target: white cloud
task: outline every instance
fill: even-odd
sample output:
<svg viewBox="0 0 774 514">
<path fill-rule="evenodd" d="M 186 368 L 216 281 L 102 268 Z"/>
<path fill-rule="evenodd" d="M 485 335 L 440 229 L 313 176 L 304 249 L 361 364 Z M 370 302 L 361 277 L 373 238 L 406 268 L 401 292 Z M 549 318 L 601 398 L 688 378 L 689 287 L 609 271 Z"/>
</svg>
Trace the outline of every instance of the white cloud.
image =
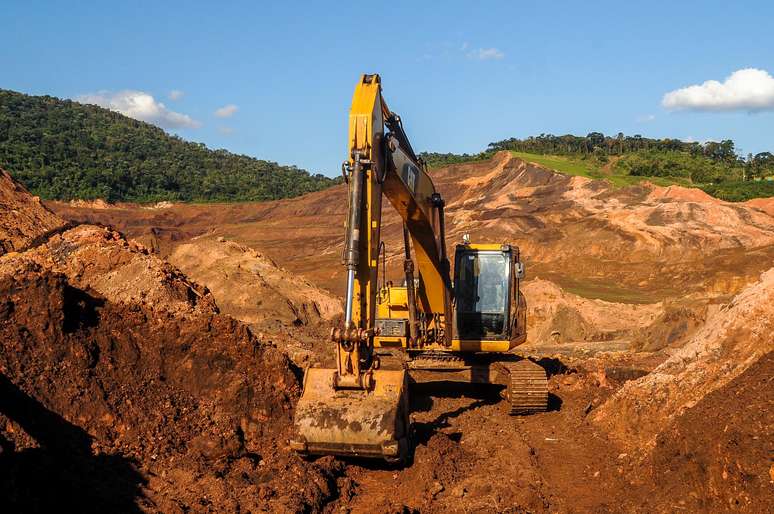
<svg viewBox="0 0 774 514">
<path fill-rule="evenodd" d="M 214 113 L 215 116 L 221 118 L 228 118 L 234 115 L 238 109 L 237 105 L 232 104 L 228 104 L 216 110 Z"/>
<path fill-rule="evenodd" d="M 467 40 L 460 43 L 446 41 L 446 42 L 435 44 L 432 48 L 418 56 L 416 60 L 420 62 L 439 59 L 450 61 L 456 60 L 462 57 L 474 60 L 503 60 L 506 56 L 504 52 L 494 47 L 488 48 L 473 48 Z"/>
<path fill-rule="evenodd" d="M 693 85 L 669 92 L 663 96 L 662 105 L 666 108 L 672 110 L 728 111 L 737 110 L 757 111 L 769 109 L 774 109 L 774 78 L 766 70 L 751 68 L 746 68 L 734 72 L 722 83 L 715 80 L 709 80 L 700 85 Z"/>
<path fill-rule="evenodd" d="M 198 128 L 202 124 L 187 115 L 169 110 L 164 104 L 155 100 L 153 96 L 143 91 L 131 90 L 125 90 L 116 92 L 101 91 L 97 93 L 79 96 L 75 100 L 80 103 L 97 105 L 120 113 L 132 118 L 154 124 L 164 128 Z"/>
<path fill-rule="evenodd" d="M 183 91 L 175 89 L 174 89 L 169 92 L 168 96 L 170 100 L 175 101 L 176 101 L 182 98 L 185 94 Z"/>
<path fill-rule="evenodd" d="M 635 119 L 637 123 L 646 123 L 654 121 L 656 118 L 656 116 L 652 114 L 648 114 L 646 115 L 639 116 Z"/>
<path fill-rule="evenodd" d="M 493 48 L 481 48 L 470 51 L 466 54 L 470 58 L 480 60 L 500 60 L 505 57 L 505 53 L 496 48 L 492 47 Z"/>
<path fill-rule="evenodd" d="M 234 130 L 232 127 L 226 126 L 219 126 L 217 129 L 219 133 L 220 133 L 227 136 L 233 134 Z"/>
</svg>

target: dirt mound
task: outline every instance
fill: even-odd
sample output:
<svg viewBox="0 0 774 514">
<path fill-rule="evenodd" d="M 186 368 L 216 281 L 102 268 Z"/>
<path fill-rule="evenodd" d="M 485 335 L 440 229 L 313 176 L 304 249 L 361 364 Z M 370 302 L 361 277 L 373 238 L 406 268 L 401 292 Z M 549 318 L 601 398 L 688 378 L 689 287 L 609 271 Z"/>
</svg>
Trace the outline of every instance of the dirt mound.
<svg viewBox="0 0 774 514">
<path fill-rule="evenodd" d="M 292 360 L 299 366 L 304 367 L 314 363 L 327 363 L 333 355 L 329 341 L 329 332 L 335 318 L 342 314 L 341 300 L 302 277 L 277 266 L 274 261 L 258 251 L 224 239 L 201 236 L 176 247 L 168 259 L 196 281 L 208 287 L 222 311 L 246 323 L 263 339 L 273 341 L 287 351 Z"/>
<path fill-rule="evenodd" d="M 648 200 L 655 201 L 667 201 L 672 200 L 696 202 L 715 203 L 721 203 L 722 201 L 697 188 L 687 188 L 682 186 L 674 185 L 666 187 L 656 186 L 651 184 L 652 190 L 648 197 Z"/>
<path fill-rule="evenodd" d="M 272 511 L 293 512 L 318 508 L 334 491 L 338 465 L 328 459 L 312 465 L 301 461 L 286 448 L 293 406 L 300 391 L 299 371 L 277 347 L 261 342 L 244 324 L 219 312 L 212 294 L 143 246 L 108 228 L 84 225 L 64 231 L 63 223 L 3 173 L 0 191 L 4 249 L 18 250 L 0 256 L 0 510 L 7 512 L 43 511 L 106 512 Z"/>
<path fill-rule="evenodd" d="M 691 340 L 651 373 L 641 379 L 627 383 L 595 414 L 595 421 L 609 428 L 623 443 L 641 448 L 651 448 L 662 429 L 675 418 L 694 406 L 710 393 L 723 387 L 746 370 L 774 348 L 774 268 L 762 275 L 758 283 L 747 288 L 707 321 Z"/>
<path fill-rule="evenodd" d="M 626 304 L 587 299 L 564 291 L 555 284 L 546 280 L 536 279 L 526 282 L 523 288 L 528 307 L 528 344 L 532 346 L 583 341 L 607 341 L 623 338 L 630 338 L 640 329 L 648 325 L 660 314 L 662 307 L 658 304 Z"/>
<path fill-rule="evenodd" d="M 69 201 L 69 205 L 73 207 L 85 208 L 94 209 L 107 209 L 115 207 L 108 202 L 103 199 L 87 200 L 77 199 Z"/>
<path fill-rule="evenodd" d="M 74 287 L 63 275 L 46 269 L 29 259 L 13 273 L 0 273 L 0 345 L 0 382 L 3 387 L 0 421 L 3 501 L 15 512 L 49 504 L 89 511 L 136 511 L 135 502 L 142 510 L 172 512 L 213 508 L 218 511 L 255 510 L 273 505 L 293 511 L 318 501 L 330 492 L 314 484 L 328 480 L 315 468 L 309 469 L 284 449 L 283 438 L 290 422 L 292 404 L 299 391 L 298 381 L 286 356 L 273 347 L 261 345 L 242 324 L 222 314 L 202 313 L 185 319 L 170 312 L 163 315 L 145 306 L 115 302 Z M 285 477 L 307 476 L 307 485 L 292 491 Z"/>
<path fill-rule="evenodd" d="M 352 494 L 340 496 L 339 501 L 352 511 L 393 512 L 425 512 L 442 511 L 450 498 L 461 499 L 463 487 L 461 482 L 472 470 L 475 457 L 464 449 L 457 441 L 443 433 L 435 433 L 417 447 L 410 467 L 400 470 L 387 470 L 376 472 L 363 467 L 358 467 L 348 470 L 347 477 Z M 391 486 L 374 490 L 375 481 L 389 481 Z M 358 496 L 365 489 L 369 490 L 367 495 Z"/>
<path fill-rule="evenodd" d="M 676 418 L 657 438 L 654 450 L 647 463 L 655 487 L 650 496 L 665 505 L 677 505 L 683 510 L 695 512 L 719 512 L 723 511 L 766 512 L 770 510 L 774 496 L 772 489 L 774 466 L 772 462 L 772 442 L 774 438 L 774 353 L 769 352 L 725 386 L 708 394 L 695 405 Z"/>
<path fill-rule="evenodd" d="M 275 262 L 260 252 L 234 242 L 218 239 L 199 237 L 176 247 L 169 257 L 169 261 L 177 266 L 192 278 L 208 286 L 222 310 L 236 318 L 262 329 L 275 330 L 282 326 L 292 325 L 296 326 L 313 324 L 333 319 L 342 313 L 341 301 L 329 293 L 315 286 L 308 281 L 277 266 Z"/>
<path fill-rule="evenodd" d="M 23 186 L 13 180 L 8 173 L 0 168 L 0 255 L 15 251 L 20 251 L 54 231 L 66 225 L 65 221 L 42 205 L 39 198 L 30 194 Z"/>
<path fill-rule="evenodd" d="M 53 271 L 64 274 L 72 286 L 100 295 L 113 303 L 140 304 L 148 307 L 186 315 L 218 312 L 211 294 L 205 289 L 188 280 L 178 269 L 148 251 L 144 246 L 133 241 L 127 241 L 120 233 L 101 227 L 83 225 L 52 236 L 43 244 L 22 254 L 7 257 L 0 261 L 0 270 L 8 273 L 21 266 L 21 261 L 32 261 Z"/>
</svg>

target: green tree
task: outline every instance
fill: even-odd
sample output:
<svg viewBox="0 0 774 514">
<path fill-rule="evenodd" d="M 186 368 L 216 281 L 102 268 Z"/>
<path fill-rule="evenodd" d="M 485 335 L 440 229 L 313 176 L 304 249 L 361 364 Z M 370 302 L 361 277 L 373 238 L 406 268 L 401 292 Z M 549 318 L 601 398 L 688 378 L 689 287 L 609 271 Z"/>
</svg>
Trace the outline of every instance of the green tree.
<svg viewBox="0 0 774 514">
<path fill-rule="evenodd" d="M 0 89 L 0 166 L 8 170 L 35 194 L 47 199 L 104 198 L 110 201 L 232 201 L 265 200 L 289 197 L 326 188 L 338 181 L 300 169 L 221 150 L 211 150 L 201 143 L 187 142 L 154 126 L 99 107 L 45 96 L 37 97 Z"/>
</svg>

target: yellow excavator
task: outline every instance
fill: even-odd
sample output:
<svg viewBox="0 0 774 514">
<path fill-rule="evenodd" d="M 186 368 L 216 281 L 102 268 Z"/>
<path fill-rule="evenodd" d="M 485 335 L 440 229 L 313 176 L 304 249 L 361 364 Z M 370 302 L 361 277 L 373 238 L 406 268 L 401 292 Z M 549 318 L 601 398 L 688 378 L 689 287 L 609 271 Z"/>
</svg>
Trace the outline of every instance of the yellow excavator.
<svg viewBox="0 0 774 514">
<path fill-rule="evenodd" d="M 304 455 L 333 455 L 383 458 L 389 462 L 401 462 L 411 453 L 409 384 L 434 381 L 502 384 L 512 415 L 546 411 L 548 402 L 547 377 L 543 367 L 509 352 L 526 340 L 526 303 L 518 285 L 525 272 L 516 246 L 509 244 L 472 244 L 467 236 L 455 248 L 453 280 L 446 250 L 443 197 L 436 190 L 423 161 L 414 153 L 399 116 L 389 109 L 382 95 L 380 75 L 363 75 L 355 88 L 349 118 L 349 156 L 342 169 L 348 185 L 348 209 L 343 259 L 347 280 L 343 325 L 332 328 L 330 337 L 335 347 L 336 369 L 310 368 L 305 373 L 302 396 L 297 404 L 291 448 Z M 405 280 L 402 286 L 378 282 L 381 254 L 384 273 L 384 252 L 380 234 L 383 196 L 387 198 L 403 220 L 404 266 Z"/>
</svg>

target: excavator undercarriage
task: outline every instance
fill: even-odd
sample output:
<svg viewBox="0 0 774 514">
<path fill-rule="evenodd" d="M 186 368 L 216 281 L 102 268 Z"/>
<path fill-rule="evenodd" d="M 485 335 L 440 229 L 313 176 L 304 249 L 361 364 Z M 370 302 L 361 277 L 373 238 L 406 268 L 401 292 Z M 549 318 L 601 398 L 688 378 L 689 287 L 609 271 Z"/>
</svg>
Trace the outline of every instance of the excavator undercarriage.
<svg viewBox="0 0 774 514">
<path fill-rule="evenodd" d="M 409 385 L 424 382 L 461 382 L 502 385 L 511 414 L 530 414 L 545 411 L 548 405 L 547 378 L 543 367 L 512 352 L 526 340 L 526 303 L 519 287 L 524 274 L 518 248 L 509 244 L 473 244 L 466 238 L 454 248 L 454 276 L 447 255 L 443 198 L 436 190 L 424 164 L 412 150 L 399 116 L 390 111 L 383 99 L 379 75 L 363 75 L 354 92 L 349 121 L 349 157 L 342 167 L 348 187 L 348 205 L 343 262 L 347 272 L 344 321 L 330 332 L 337 362 L 334 369 L 311 368 L 306 371 L 303 392 L 295 410 L 295 435 L 290 446 L 301 454 L 380 457 L 390 462 L 404 461 L 411 448 Z M 380 265 L 384 275 L 384 245 L 380 236 L 382 197 L 387 198 L 403 220 L 404 285 L 396 286 L 384 279 L 378 284 Z"/>
</svg>

